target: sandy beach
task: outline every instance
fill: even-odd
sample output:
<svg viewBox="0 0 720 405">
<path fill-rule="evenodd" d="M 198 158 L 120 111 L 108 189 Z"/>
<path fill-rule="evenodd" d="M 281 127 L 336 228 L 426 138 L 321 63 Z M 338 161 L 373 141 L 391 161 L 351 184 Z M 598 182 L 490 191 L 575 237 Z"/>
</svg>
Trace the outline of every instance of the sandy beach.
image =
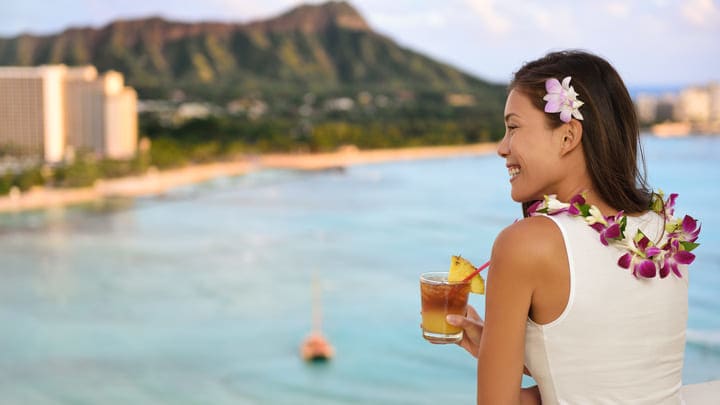
<svg viewBox="0 0 720 405">
<path fill-rule="evenodd" d="M 469 145 L 404 148 L 361 151 L 351 147 L 333 153 L 311 154 L 268 154 L 232 162 L 223 162 L 189 166 L 182 168 L 162 171 L 150 170 L 143 176 L 98 180 L 93 187 L 73 189 L 37 188 L 15 195 L 0 197 L 0 212 L 8 212 L 39 209 L 54 206 L 83 203 L 110 197 L 130 197 L 160 195 L 175 187 L 206 181 L 217 177 L 242 175 L 249 172 L 268 168 L 294 170 L 324 170 L 341 168 L 353 165 L 405 160 L 431 159 L 458 156 L 474 156 L 494 153 L 496 146 L 495 142 Z"/>
</svg>

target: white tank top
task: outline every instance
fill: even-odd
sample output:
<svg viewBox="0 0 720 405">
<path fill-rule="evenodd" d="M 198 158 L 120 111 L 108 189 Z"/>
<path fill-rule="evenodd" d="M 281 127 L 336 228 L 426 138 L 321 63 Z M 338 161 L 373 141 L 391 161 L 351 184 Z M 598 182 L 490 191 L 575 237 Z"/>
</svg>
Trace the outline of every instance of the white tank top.
<svg viewBox="0 0 720 405">
<path fill-rule="evenodd" d="M 557 319 L 548 324 L 540 325 L 528 319 L 526 330 L 525 359 L 526 365 L 539 387 L 543 404 L 653 404 L 681 404 L 680 391 L 684 352 L 688 302 L 687 298 L 688 280 L 686 266 L 681 266 L 682 280 L 671 273 L 666 279 L 636 279 L 630 270 L 619 267 L 616 261 L 626 252 L 616 247 L 601 245 L 598 233 L 585 223 L 582 218 L 561 214 L 556 216 L 549 216 L 561 230 L 569 259 L 570 291 L 567 306 Z M 663 228 L 663 219 L 652 211 L 637 217 L 628 217 L 625 235 L 633 237 L 638 227 L 652 240 L 656 240 Z"/>
</svg>

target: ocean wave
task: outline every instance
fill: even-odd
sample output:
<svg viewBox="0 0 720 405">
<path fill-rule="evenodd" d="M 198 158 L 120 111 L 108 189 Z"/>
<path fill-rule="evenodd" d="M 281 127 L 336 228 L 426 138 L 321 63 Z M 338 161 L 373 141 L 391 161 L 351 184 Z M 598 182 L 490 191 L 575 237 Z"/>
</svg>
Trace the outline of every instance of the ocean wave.
<svg viewBox="0 0 720 405">
<path fill-rule="evenodd" d="M 686 335 L 687 344 L 697 346 L 704 348 L 713 350 L 720 351 L 720 330 L 702 330 L 688 329 Z"/>
</svg>

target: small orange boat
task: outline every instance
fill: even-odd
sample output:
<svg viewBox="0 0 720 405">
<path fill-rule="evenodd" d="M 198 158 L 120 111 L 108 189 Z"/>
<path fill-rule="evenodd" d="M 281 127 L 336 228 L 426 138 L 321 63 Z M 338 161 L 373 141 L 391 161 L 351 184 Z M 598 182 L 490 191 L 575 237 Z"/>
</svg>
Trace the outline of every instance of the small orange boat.
<svg viewBox="0 0 720 405">
<path fill-rule="evenodd" d="M 312 332 L 304 341 L 301 347 L 301 355 L 304 360 L 309 362 L 330 360 L 334 354 L 334 349 L 325 338 L 323 335 L 318 332 Z"/>
<path fill-rule="evenodd" d="M 300 348 L 301 357 L 306 361 L 312 362 L 317 361 L 326 361 L 331 359 L 334 355 L 334 349 L 323 335 L 321 331 L 322 315 L 320 293 L 320 286 L 316 279 L 313 279 L 313 295 L 312 318 L 312 331 L 303 342 Z"/>
</svg>

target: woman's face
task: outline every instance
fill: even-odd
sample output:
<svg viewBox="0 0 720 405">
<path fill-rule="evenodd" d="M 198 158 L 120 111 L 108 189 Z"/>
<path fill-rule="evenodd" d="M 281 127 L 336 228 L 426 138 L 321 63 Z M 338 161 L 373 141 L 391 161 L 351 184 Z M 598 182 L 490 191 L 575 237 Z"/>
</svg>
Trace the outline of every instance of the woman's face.
<svg viewBox="0 0 720 405">
<path fill-rule="evenodd" d="M 546 194 L 555 194 L 562 176 L 562 169 L 560 162 L 561 131 L 563 126 L 554 130 L 547 127 L 545 113 L 535 107 L 525 93 L 512 89 L 508 96 L 505 108 L 505 122 L 506 132 L 498 147 L 497 153 L 505 159 L 511 184 L 511 196 L 514 201 L 523 202 L 540 199 Z"/>
</svg>

